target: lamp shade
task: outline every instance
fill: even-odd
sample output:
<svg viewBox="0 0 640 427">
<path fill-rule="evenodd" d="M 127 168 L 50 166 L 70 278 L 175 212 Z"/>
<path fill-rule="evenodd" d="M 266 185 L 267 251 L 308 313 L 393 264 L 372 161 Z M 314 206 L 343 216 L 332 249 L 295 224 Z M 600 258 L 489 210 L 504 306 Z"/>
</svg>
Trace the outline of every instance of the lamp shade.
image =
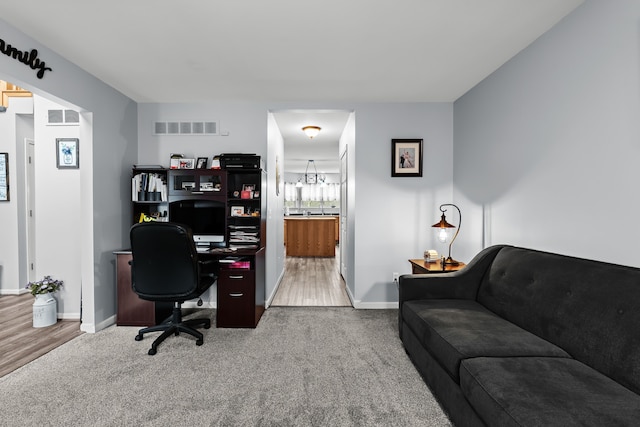
<svg viewBox="0 0 640 427">
<path fill-rule="evenodd" d="M 443 212 L 441 216 L 441 218 L 439 222 L 433 225 L 432 226 L 432 227 L 437 228 L 453 228 L 457 227 L 447 222 L 446 219 L 444 212 Z"/>
<path fill-rule="evenodd" d="M 316 136 L 318 135 L 321 130 L 321 128 L 317 126 L 306 126 L 302 128 L 302 129 L 309 138 L 312 139 Z"/>
</svg>

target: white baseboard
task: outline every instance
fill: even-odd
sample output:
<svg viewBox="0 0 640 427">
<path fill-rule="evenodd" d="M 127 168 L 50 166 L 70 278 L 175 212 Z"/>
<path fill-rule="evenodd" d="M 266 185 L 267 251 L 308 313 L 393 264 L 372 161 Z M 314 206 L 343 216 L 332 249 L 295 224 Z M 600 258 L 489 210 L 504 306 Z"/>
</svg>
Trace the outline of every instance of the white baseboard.
<svg viewBox="0 0 640 427">
<path fill-rule="evenodd" d="M 355 301 L 353 304 L 354 308 L 359 309 L 398 309 L 398 302 L 369 302 Z"/>
<path fill-rule="evenodd" d="M 57 314 L 57 318 L 63 320 L 80 320 L 80 314 L 79 312 L 77 313 L 59 313 Z"/>
<path fill-rule="evenodd" d="M 24 289 L 0 289 L 0 296 L 5 295 L 22 295 L 29 292 L 26 288 Z"/>
<path fill-rule="evenodd" d="M 277 281 L 275 286 L 274 289 L 265 302 L 265 309 L 269 307 L 271 304 L 278 290 L 282 280 L 284 276 L 284 270 L 283 270 Z"/>
<path fill-rule="evenodd" d="M 106 328 L 115 324 L 116 322 L 116 315 L 114 315 L 97 324 L 91 323 L 81 322 L 80 329 L 81 331 L 89 333 L 95 333 Z"/>
<path fill-rule="evenodd" d="M 95 324 L 93 323 L 89 323 L 81 322 L 80 329 L 83 332 L 91 333 L 95 333 L 96 331 Z"/>
<path fill-rule="evenodd" d="M 107 328 L 108 327 L 116 324 L 116 316 L 115 314 L 101 322 L 97 324 L 95 330 L 96 332 Z"/>
</svg>

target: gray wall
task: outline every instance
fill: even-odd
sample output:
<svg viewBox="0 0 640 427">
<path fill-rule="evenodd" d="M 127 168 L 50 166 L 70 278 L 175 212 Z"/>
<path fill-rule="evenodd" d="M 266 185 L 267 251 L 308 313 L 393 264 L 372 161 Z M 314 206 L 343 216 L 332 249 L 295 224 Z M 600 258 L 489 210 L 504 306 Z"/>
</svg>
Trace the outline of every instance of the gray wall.
<svg viewBox="0 0 640 427">
<path fill-rule="evenodd" d="M 81 163 L 82 187 L 81 191 L 82 221 L 75 232 L 80 235 L 81 245 L 83 330 L 92 331 L 110 324 L 115 313 L 115 275 L 112 251 L 128 245 L 127 231 L 129 226 L 130 190 L 129 168 L 137 157 L 137 105 L 131 100 L 8 24 L 0 20 L 0 33 L 3 40 L 22 50 L 38 49 L 39 56 L 53 71 L 47 72 L 42 79 L 38 79 L 35 72 L 25 65 L 5 55 L 0 55 L 0 77 L 63 105 L 76 106 L 81 109 L 84 131 L 81 135 L 82 153 L 89 154 L 92 161 Z M 59 251 L 65 251 L 70 242 L 60 241 Z M 50 195 L 50 205 L 56 205 L 55 195 Z"/>
<path fill-rule="evenodd" d="M 391 272 L 409 272 L 407 259 L 419 256 L 426 248 L 447 249 L 435 243 L 429 226 L 438 218 L 437 205 L 455 200 L 462 207 L 465 223 L 454 249 L 454 257 L 467 262 L 483 245 L 505 242 L 629 264 L 638 264 L 632 246 L 640 232 L 634 221 L 640 212 L 635 186 L 640 174 L 637 164 L 640 137 L 637 124 L 640 111 L 638 28 L 640 3 L 621 0 L 613 2 L 589 1 L 454 104 L 326 104 L 299 105 L 218 103 L 206 104 L 137 104 L 0 21 L 3 38 L 25 49 L 35 47 L 55 70 L 40 81 L 28 67 L 0 54 L 1 77 L 47 96 L 81 106 L 93 125 L 91 191 L 82 202 L 91 204 L 91 233 L 82 240 L 91 248 L 91 293 L 82 291 L 87 319 L 95 326 L 114 314 L 114 281 L 111 251 L 125 245 L 129 220 L 129 176 L 132 163 L 166 163 L 168 152 L 180 152 L 207 155 L 227 151 L 252 151 L 268 159 L 268 111 L 296 108 L 325 108 L 355 111 L 355 141 L 350 147 L 352 198 L 350 225 L 353 270 L 350 274 L 350 289 L 357 304 L 363 307 L 387 306 L 398 300 Z M 231 135 L 208 141 L 155 140 L 150 134 L 153 120 L 217 120 Z M 394 138 L 424 138 L 424 176 L 420 178 L 391 178 L 390 173 L 390 141 Z M 615 227 L 601 227 L 612 216 Z M 272 211 L 274 221 L 279 213 Z"/>
<path fill-rule="evenodd" d="M 439 103 L 305 104 L 277 104 L 214 102 L 192 104 L 139 104 L 139 162 L 167 165 L 171 153 L 178 152 L 191 157 L 208 156 L 228 152 L 249 152 L 261 155 L 268 171 L 268 229 L 281 233 L 283 192 L 277 199 L 274 192 L 275 163 L 274 156 L 267 156 L 268 112 L 289 109 L 335 109 L 355 112 L 355 142 L 349 144 L 350 206 L 349 231 L 351 239 L 348 257 L 351 270 L 347 272 L 347 284 L 357 307 L 371 308 L 392 307 L 397 300 L 397 291 L 392 279 L 392 272 L 409 273 L 408 259 L 418 257 L 428 248 L 436 246 L 429 226 L 439 218 L 438 205 L 452 200 L 452 132 L 453 104 Z M 422 178 L 391 178 L 391 142 L 393 138 L 424 138 L 424 172 Z M 221 129 L 229 132 L 229 136 L 152 136 L 152 122 L 165 121 L 219 120 Z M 271 295 L 282 272 L 284 248 L 280 234 L 268 242 L 267 297 Z M 215 293 L 208 296 L 210 301 L 215 301 Z M 277 141 L 278 136 L 270 136 L 272 140 Z M 278 151 L 278 141 L 274 145 Z"/>
<path fill-rule="evenodd" d="M 636 244 L 640 236 L 640 201 L 638 195 L 640 147 L 640 2 L 633 0 L 588 0 L 551 30 L 454 103 L 454 191 L 467 223 L 460 236 L 460 248 L 468 259 L 485 245 L 507 243 L 640 267 Z"/>
</svg>

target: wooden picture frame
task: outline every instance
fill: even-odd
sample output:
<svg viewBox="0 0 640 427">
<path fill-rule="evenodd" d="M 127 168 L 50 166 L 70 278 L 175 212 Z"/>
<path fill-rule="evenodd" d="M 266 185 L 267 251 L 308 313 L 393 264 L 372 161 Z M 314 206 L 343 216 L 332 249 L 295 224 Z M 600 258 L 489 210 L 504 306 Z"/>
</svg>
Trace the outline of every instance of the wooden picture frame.
<svg viewBox="0 0 640 427">
<path fill-rule="evenodd" d="M 0 154 L 0 201 L 10 201 L 9 180 L 9 155 L 6 151 Z"/>
<path fill-rule="evenodd" d="M 79 138 L 56 138 L 56 164 L 58 169 L 79 169 Z"/>
<path fill-rule="evenodd" d="M 422 149 L 423 139 L 392 139 L 391 177 L 422 177 L 423 171 L 423 151 Z"/>
</svg>

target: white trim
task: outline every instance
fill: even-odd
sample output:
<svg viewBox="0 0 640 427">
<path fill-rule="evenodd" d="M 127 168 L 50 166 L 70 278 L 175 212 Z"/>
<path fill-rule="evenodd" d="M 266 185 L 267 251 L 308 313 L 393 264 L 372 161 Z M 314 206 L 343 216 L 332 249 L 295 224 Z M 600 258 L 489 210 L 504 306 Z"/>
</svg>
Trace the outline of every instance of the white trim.
<svg viewBox="0 0 640 427">
<path fill-rule="evenodd" d="M 265 302 L 265 309 L 269 308 L 278 290 L 283 278 L 285 273 L 284 269 L 283 269 L 276 283 L 276 285 L 274 289 L 269 297 Z"/>
<path fill-rule="evenodd" d="M 67 320 L 80 320 L 80 313 L 78 312 L 76 313 L 58 313 L 57 316 L 58 319 Z"/>
<path fill-rule="evenodd" d="M 367 302 L 355 301 L 354 304 L 354 308 L 359 309 L 398 309 L 398 302 Z"/>
<path fill-rule="evenodd" d="M 26 288 L 24 289 L 21 288 L 17 289 L 0 289 L 0 296 L 5 295 L 22 295 L 29 292 Z"/>
<path fill-rule="evenodd" d="M 81 332 L 94 333 L 116 324 L 116 315 L 114 315 L 97 324 L 97 326 L 93 323 L 81 323 L 80 328 Z"/>
<path fill-rule="evenodd" d="M 95 333 L 96 331 L 95 325 L 92 323 L 81 323 L 80 328 L 81 331 L 84 332 L 91 333 Z"/>
</svg>

